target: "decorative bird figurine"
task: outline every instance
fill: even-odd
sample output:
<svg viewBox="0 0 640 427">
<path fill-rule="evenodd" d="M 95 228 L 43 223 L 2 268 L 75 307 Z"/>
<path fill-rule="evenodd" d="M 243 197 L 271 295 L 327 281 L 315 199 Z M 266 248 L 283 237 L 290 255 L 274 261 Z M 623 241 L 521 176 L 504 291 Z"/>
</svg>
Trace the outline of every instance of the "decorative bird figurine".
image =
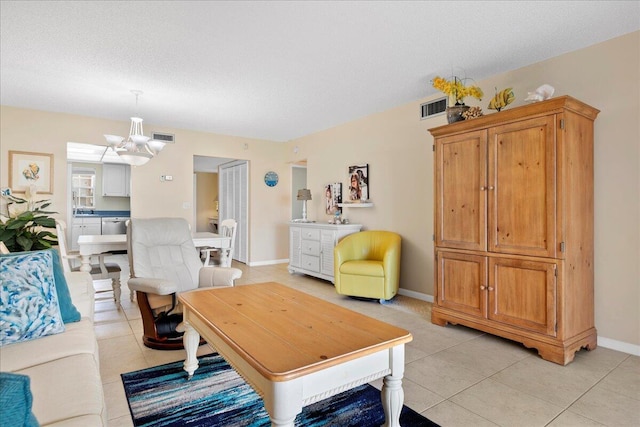
<svg viewBox="0 0 640 427">
<path fill-rule="evenodd" d="M 533 92 L 528 92 L 528 95 L 525 101 L 534 102 L 542 101 L 551 98 L 555 90 L 554 87 L 547 84 L 543 84 L 543 85 L 539 87 Z"/>
<path fill-rule="evenodd" d="M 512 88 L 507 88 L 499 92 L 498 92 L 496 87 L 496 95 L 490 100 L 488 108 L 496 110 L 499 112 L 503 108 L 512 103 L 515 98 Z"/>
</svg>

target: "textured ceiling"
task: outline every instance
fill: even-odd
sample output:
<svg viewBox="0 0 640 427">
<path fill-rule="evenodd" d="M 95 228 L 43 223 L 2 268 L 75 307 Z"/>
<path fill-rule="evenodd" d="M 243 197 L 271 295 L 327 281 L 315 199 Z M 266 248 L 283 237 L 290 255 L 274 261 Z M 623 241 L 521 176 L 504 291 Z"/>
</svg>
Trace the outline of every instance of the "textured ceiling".
<svg viewBox="0 0 640 427">
<path fill-rule="evenodd" d="M 146 123 L 279 141 L 289 140 L 416 100 L 434 93 L 428 81 L 436 75 L 466 74 L 476 80 L 550 58 L 640 29 L 640 1 L 534 1 L 312 2 L 68 1 L 1 1 L 0 6 L 0 104 L 128 121 L 136 111 L 132 89 L 143 91 L 137 110 Z"/>
</svg>

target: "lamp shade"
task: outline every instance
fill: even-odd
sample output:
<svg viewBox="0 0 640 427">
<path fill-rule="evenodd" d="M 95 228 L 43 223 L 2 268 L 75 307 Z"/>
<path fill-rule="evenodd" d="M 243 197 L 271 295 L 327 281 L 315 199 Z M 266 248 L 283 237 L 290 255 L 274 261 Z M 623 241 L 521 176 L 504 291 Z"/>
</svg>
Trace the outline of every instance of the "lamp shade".
<svg viewBox="0 0 640 427">
<path fill-rule="evenodd" d="M 308 189 L 299 189 L 297 193 L 297 200 L 304 200 L 302 201 L 310 200 L 312 199 L 310 190 Z"/>
</svg>

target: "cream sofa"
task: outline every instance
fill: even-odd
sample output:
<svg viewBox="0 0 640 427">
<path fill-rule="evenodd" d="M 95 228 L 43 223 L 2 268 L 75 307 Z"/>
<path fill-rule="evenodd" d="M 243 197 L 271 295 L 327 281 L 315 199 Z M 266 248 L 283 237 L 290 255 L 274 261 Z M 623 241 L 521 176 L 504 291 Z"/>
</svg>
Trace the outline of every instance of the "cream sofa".
<svg viewBox="0 0 640 427">
<path fill-rule="evenodd" d="M 33 397 L 33 412 L 41 426 L 76 426 L 80 427 L 99 426 L 107 426 L 106 410 L 100 374 L 98 347 L 93 323 L 94 313 L 94 290 L 91 275 L 83 272 L 65 273 L 65 275 L 73 303 L 82 316 L 79 322 L 65 324 L 65 332 L 33 340 L 0 347 L 0 371 L 29 375 Z"/>
</svg>

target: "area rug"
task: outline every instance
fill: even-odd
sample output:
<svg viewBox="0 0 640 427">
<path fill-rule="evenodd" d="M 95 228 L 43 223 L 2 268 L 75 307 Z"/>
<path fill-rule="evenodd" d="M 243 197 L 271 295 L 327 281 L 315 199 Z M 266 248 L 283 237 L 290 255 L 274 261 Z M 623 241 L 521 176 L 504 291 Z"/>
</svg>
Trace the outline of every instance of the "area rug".
<svg viewBox="0 0 640 427">
<path fill-rule="evenodd" d="M 182 361 L 121 375 L 133 421 L 135 426 L 203 426 L 212 427 L 233 426 L 254 427 L 271 425 L 268 415 L 258 394 L 217 354 L 199 357 L 199 367 L 191 380 L 187 380 Z M 351 427 L 380 426 L 385 422 L 379 389 L 366 384 L 308 406 L 296 418 L 295 425 L 309 427 L 330 426 Z M 404 405 L 400 420 L 401 425 L 414 427 L 437 425 Z"/>
</svg>

